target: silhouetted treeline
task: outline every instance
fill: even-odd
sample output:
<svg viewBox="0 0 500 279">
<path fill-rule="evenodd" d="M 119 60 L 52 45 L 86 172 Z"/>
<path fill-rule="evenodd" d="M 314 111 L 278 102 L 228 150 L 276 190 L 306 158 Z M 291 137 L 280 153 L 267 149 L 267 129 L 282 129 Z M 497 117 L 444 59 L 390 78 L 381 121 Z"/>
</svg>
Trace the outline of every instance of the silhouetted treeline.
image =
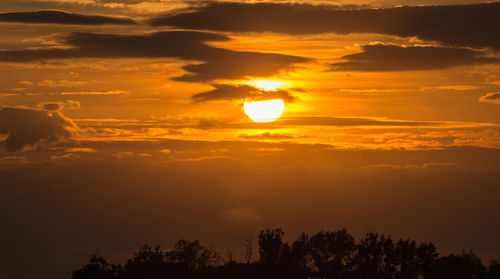
<svg viewBox="0 0 500 279">
<path fill-rule="evenodd" d="M 229 250 L 224 258 L 212 248 L 204 246 L 198 241 L 179 240 L 173 249 L 166 251 L 158 247 L 143 246 L 124 264 L 110 264 L 104 258 L 92 255 L 88 264 L 73 272 L 73 279 L 100 279 L 117 278 L 121 279 L 178 278 L 216 278 L 221 279 L 280 278 L 289 279 L 314 277 L 321 278 L 348 279 L 500 279 L 500 262 L 494 261 L 485 267 L 480 258 L 471 251 L 439 257 L 433 243 L 420 243 L 410 240 L 393 240 L 390 236 L 371 232 L 358 242 L 344 229 L 334 232 L 322 231 L 311 236 L 303 233 L 293 243 L 288 243 L 283 240 L 284 232 L 280 229 L 260 231 L 258 238 L 258 260 L 252 261 L 252 240 L 244 241 L 244 259 L 241 263 L 233 260 L 233 251 Z"/>
</svg>

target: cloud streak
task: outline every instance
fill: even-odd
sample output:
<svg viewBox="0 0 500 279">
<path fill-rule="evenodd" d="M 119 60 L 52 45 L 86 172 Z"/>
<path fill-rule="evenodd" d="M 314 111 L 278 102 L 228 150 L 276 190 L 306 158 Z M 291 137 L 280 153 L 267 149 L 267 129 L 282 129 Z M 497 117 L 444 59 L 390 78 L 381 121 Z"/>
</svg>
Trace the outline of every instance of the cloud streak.
<svg viewBox="0 0 500 279">
<path fill-rule="evenodd" d="M 265 133 L 249 134 L 240 134 L 239 137 L 241 138 L 254 140 L 255 139 L 260 140 L 258 139 L 265 140 L 287 140 L 292 139 L 295 137 L 294 136 L 286 134 L 277 133 L 263 132 Z"/>
<path fill-rule="evenodd" d="M 335 117 L 307 116 L 297 117 L 286 119 L 274 121 L 273 123 L 277 125 L 298 126 L 366 126 L 429 126 L 439 124 L 439 123 L 423 121 L 386 120 L 382 119 L 364 118 Z"/>
<path fill-rule="evenodd" d="M 86 91 L 66 92 L 62 92 L 59 94 L 64 95 L 126 95 L 130 94 L 130 92 L 121 90 L 114 90 L 110 91 Z"/>
<path fill-rule="evenodd" d="M 126 25 L 131 25 L 136 24 L 135 20 L 128 18 L 97 15 L 90 15 L 71 13 L 61 11 L 47 10 L 42 11 L 14 12 L 0 13 L 0 22 L 32 23 L 37 24 L 53 24 L 76 25 L 103 25 L 107 24 Z"/>
</svg>

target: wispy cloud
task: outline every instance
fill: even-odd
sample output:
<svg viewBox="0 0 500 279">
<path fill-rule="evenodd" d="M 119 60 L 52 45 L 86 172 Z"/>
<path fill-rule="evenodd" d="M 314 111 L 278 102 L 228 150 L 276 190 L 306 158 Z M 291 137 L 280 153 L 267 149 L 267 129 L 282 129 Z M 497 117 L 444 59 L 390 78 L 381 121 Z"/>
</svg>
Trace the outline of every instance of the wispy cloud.
<svg viewBox="0 0 500 279">
<path fill-rule="evenodd" d="M 267 132 L 263 132 L 265 133 L 247 134 L 240 134 L 239 136 L 240 138 L 249 139 L 253 139 L 272 140 L 281 140 L 292 139 L 295 137 L 294 136 L 287 134 L 275 133 Z"/>
<path fill-rule="evenodd" d="M 500 92 L 495 92 L 491 93 L 487 93 L 486 95 L 482 96 L 479 98 L 479 102 L 492 103 L 496 104 L 500 104 Z"/>
<path fill-rule="evenodd" d="M 98 151 L 93 148 L 83 147 L 76 147 L 74 148 L 69 148 L 65 150 L 65 152 L 72 153 L 94 153 Z"/>
<path fill-rule="evenodd" d="M 115 90 L 111 91 L 85 91 L 67 92 L 62 92 L 59 94 L 64 95 L 126 95 L 130 94 L 130 92 L 121 90 Z"/>
<path fill-rule="evenodd" d="M 57 87 L 70 87 L 85 86 L 90 84 L 90 82 L 84 81 L 80 81 L 62 80 L 44 80 L 37 83 L 38 86 Z"/>
</svg>

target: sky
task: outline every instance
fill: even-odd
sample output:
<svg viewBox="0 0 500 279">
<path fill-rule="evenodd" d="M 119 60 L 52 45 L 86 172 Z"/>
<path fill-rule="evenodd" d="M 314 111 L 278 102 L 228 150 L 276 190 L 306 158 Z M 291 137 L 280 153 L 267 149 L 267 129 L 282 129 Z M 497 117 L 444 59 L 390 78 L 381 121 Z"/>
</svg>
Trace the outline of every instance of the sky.
<svg viewBox="0 0 500 279">
<path fill-rule="evenodd" d="M 486 262 L 500 257 L 500 101 L 500 3 L 470 0 L 427 0 L 251 1 L 83 0 L 2 0 L 0 4 L 0 225 L 0 278 L 63 278 L 85 263 L 93 252 L 118 262 L 131 256 L 138 247 L 146 243 L 170 248 L 178 238 L 197 239 L 223 249 L 228 243 L 237 247 L 242 240 L 257 236 L 259 229 L 281 227 L 287 232 L 285 239 L 292 240 L 301 233 L 347 228 L 356 238 L 373 231 L 435 244 L 441 254 L 473 249 Z M 278 106 L 261 106 L 277 100 Z M 246 106 L 257 103 L 255 112 Z M 261 113 L 272 115 L 259 120 Z"/>
</svg>

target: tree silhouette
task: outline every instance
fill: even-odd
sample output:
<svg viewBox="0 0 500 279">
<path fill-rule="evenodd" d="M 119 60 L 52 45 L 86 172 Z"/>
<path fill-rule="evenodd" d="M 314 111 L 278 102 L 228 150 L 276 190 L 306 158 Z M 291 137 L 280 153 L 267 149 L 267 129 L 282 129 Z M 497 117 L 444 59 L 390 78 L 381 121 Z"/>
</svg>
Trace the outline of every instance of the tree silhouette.
<svg viewBox="0 0 500 279">
<path fill-rule="evenodd" d="M 270 278 L 299 279 L 314 277 L 330 279 L 500 279 L 500 262 L 492 261 L 487 268 L 483 265 L 480 258 L 471 251 L 439 257 L 435 246 L 431 243 L 418 243 L 410 239 L 394 241 L 390 236 L 372 232 L 368 233 L 358 242 L 344 229 L 335 232 L 321 231 L 309 237 L 304 232 L 290 244 L 283 241 L 284 231 L 278 228 L 261 230 L 258 239 L 260 260 L 251 262 L 253 242 L 250 237 L 243 242 L 245 262 L 227 261 L 223 264 L 219 264 L 219 257 L 214 248 L 204 246 L 198 241 L 178 240 L 171 251 L 164 251 L 160 246 L 152 247 L 144 244 L 124 265 L 109 264 L 104 258 L 92 255 L 89 262 L 72 274 L 74 279 L 164 279 L 168 278 L 185 279 L 266 279 Z"/>
<path fill-rule="evenodd" d="M 260 263 L 268 265 L 278 264 L 280 260 L 280 256 L 282 256 L 283 248 L 283 241 L 282 239 L 285 233 L 279 228 L 277 228 L 272 230 L 268 229 L 260 231 L 259 235 L 259 239 L 258 241 L 259 245 Z"/>
<path fill-rule="evenodd" d="M 244 249 L 244 258 L 246 263 L 249 264 L 250 264 L 252 259 L 253 253 L 253 238 L 251 237 L 249 237 L 242 241 L 242 245 Z"/>
<path fill-rule="evenodd" d="M 305 272 L 309 270 L 309 266 L 312 260 L 310 256 L 310 244 L 308 236 L 304 233 L 302 233 L 297 240 L 292 243 L 292 247 L 290 258 L 290 262 L 291 266 L 297 270 Z"/>
<path fill-rule="evenodd" d="M 111 265 L 103 258 L 96 255 L 91 255 L 89 262 L 84 267 L 73 272 L 72 278 L 77 279 L 85 279 L 89 278 L 102 279 L 108 279 L 117 277 L 118 275 L 122 273 L 122 267 L 115 265 Z"/>
<path fill-rule="evenodd" d="M 472 251 L 467 252 L 463 251 L 461 255 L 453 254 L 439 258 L 434 265 L 430 273 L 430 278 L 435 279 L 478 279 L 485 278 L 486 274 L 486 269 L 482 263 L 480 258 Z"/>
<path fill-rule="evenodd" d="M 343 278 L 347 271 L 348 271 L 352 256 L 355 249 L 355 242 L 353 237 L 348 233 L 346 229 L 343 229 L 336 232 L 332 232 L 322 231 L 311 237 L 309 241 L 310 245 L 310 253 L 316 267 L 322 275 L 333 278 Z"/>
<path fill-rule="evenodd" d="M 421 243 L 417 249 L 417 258 L 416 258 L 418 269 L 418 278 L 430 278 L 430 273 L 437 260 L 439 256 L 433 243 Z"/>
<path fill-rule="evenodd" d="M 214 261 L 216 261 L 218 257 L 217 253 L 212 249 L 206 247 L 200 244 L 199 240 L 192 241 L 188 241 L 181 239 L 175 245 L 175 249 L 172 251 L 166 253 L 168 260 L 173 263 L 184 266 L 188 269 L 194 270 L 206 267 Z"/>
<path fill-rule="evenodd" d="M 356 247 L 357 251 L 352 261 L 353 267 L 353 274 L 354 278 L 381 278 L 379 279 L 393 278 L 393 274 L 395 273 L 397 265 L 397 258 L 393 241 L 390 236 L 380 235 L 371 231 L 360 242 Z"/>
<path fill-rule="evenodd" d="M 134 253 L 134 258 L 131 260 L 129 260 L 129 264 L 158 264 L 163 263 L 164 259 L 164 255 L 163 251 L 160 246 L 153 247 L 146 245 L 145 245 L 140 248 L 138 252 Z"/>
<path fill-rule="evenodd" d="M 126 274 L 125 278 L 139 278 L 142 276 L 149 278 L 160 278 L 168 273 L 167 265 L 165 261 L 165 256 L 163 251 L 160 246 L 152 247 L 147 245 L 143 245 L 135 254 L 134 252 L 134 257 L 127 262 L 124 268 Z"/>
<path fill-rule="evenodd" d="M 488 272 L 487 279 L 496 279 L 500 278 L 500 262 L 499 262 L 496 260 L 495 260 L 491 262 L 488 267 Z"/>
</svg>

